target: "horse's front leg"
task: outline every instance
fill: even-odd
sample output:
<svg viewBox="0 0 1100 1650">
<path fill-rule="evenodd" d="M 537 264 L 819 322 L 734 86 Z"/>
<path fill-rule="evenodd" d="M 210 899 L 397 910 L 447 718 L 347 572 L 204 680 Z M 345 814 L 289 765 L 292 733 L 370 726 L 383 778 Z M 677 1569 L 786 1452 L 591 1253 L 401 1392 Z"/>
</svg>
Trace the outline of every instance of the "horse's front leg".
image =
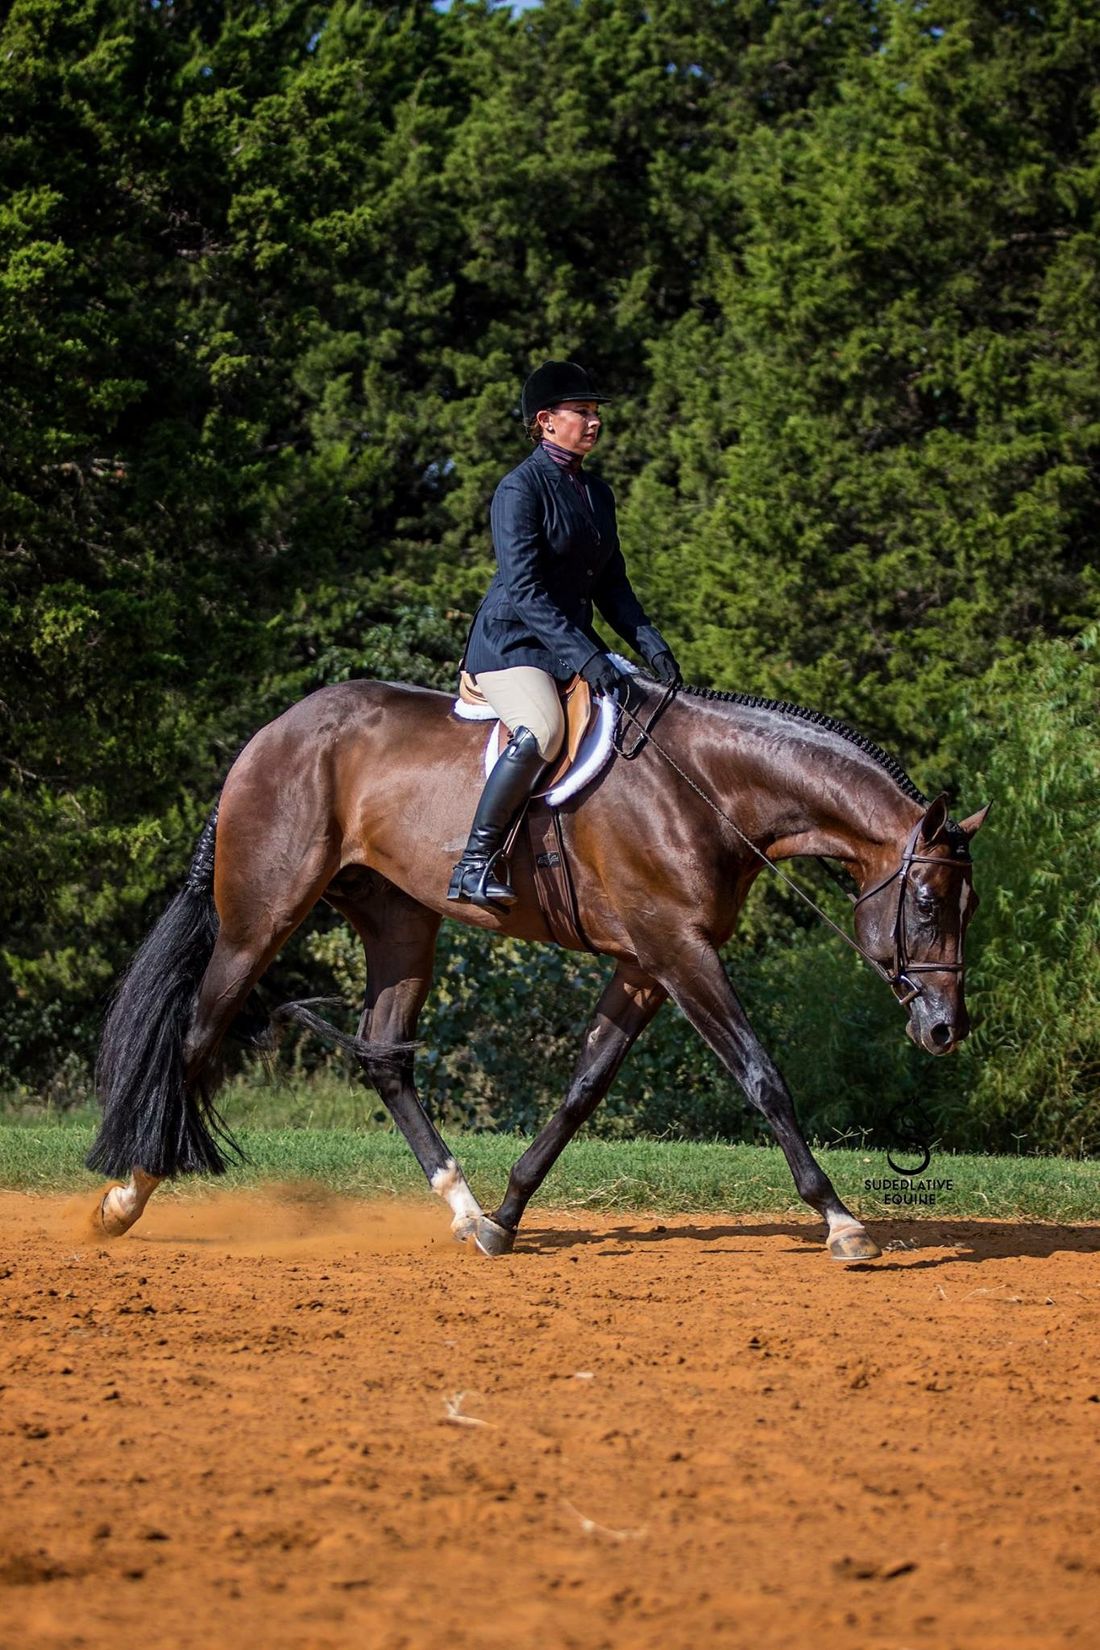
<svg viewBox="0 0 1100 1650">
<path fill-rule="evenodd" d="M 678 960 L 675 975 L 663 975 L 663 983 L 690 1023 L 714 1049 L 743 1090 L 749 1102 L 762 1113 L 782 1149 L 790 1167 L 798 1194 L 827 1221 L 827 1252 L 838 1261 L 864 1261 L 880 1257 L 881 1250 L 839 1198 L 829 1178 L 813 1156 L 802 1133 L 787 1084 L 756 1037 L 714 949 L 702 941 L 699 946 Z"/>
<path fill-rule="evenodd" d="M 586 1032 L 584 1043 L 565 1101 L 512 1168 L 504 1201 L 491 1217 L 487 1217 L 479 1229 L 479 1244 L 487 1253 L 506 1253 L 512 1249 L 518 1224 L 529 1201 L 564 1148 L 606 1094 L 628 1050 L 666 998 L 666 990 L 651 977 L 621 964 L 606 986 Z"/>
</svg>

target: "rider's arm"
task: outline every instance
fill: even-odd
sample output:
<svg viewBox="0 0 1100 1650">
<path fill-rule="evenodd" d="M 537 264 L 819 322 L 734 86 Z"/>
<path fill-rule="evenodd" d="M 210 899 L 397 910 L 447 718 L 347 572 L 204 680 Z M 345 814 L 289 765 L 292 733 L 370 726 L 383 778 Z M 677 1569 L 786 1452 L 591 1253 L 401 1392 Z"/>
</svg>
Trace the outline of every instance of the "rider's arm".
<svg viewBox="0 0 1100 1650">
<path fill-rule="evenodd" d="M 638 629 L 651 623 L 631 585 L 626 569 L 625 560 L 618 541 L 614 497 L 610 487 L 603 483 L 605 502 L 608 507 L 614 536 L 614 549 L 592 588 L 592 598 L 598 611 L 624 640 L 633 648 L 638 649 Z"/>
<path fill-rule="evenodd" d="M 571 622 L 546 590 L 540 567 L 543 539 L 542 514 L 535 490 L 508 476 L 498 487 L 491 503 L 491 527 L 501 580 L 513 609 L 544 645 L 554 653 L 564 666 L 578 673 L 599 650 L 581 628 Z"/>
</svg>

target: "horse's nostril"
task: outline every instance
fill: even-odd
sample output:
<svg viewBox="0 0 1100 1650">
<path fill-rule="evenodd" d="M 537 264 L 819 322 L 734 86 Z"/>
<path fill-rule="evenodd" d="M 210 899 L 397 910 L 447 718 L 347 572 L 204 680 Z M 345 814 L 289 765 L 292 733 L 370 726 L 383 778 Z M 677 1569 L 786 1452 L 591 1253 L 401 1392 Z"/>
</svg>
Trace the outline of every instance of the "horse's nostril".
<svg viewBox="0 0 1100 1650">
<path fill-rule="evenodd" d="M 932 1041 L 939 1047 L 945 1047 L 953 1041 L 953 1029 L 948 1023 L 939 1023 L 932 1027 L 930 1034 Z"/>
</svg>

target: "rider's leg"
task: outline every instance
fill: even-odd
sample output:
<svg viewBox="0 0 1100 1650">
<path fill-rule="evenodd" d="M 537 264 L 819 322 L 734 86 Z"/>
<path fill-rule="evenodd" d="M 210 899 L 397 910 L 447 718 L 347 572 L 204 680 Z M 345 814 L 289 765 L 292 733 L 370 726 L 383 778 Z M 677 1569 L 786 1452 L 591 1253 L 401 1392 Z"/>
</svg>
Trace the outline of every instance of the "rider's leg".
<svg viewBox="0 0 1100 1650">
<path fill-rule="evenodd" d="M 560 749 L 566 726 L 555 679 L 546 672 L 530 667 L 516 667 L 508 670 L 479 673 L 475 681 L 503 724 L 514 732 L 486 781 L 475 815 L 465 850 L 452 875 L 447 898 L 468 901 L 490 908 L 510 905 L 515 899 L 501 852 L 517 813 L 528 799 L 542 771 Z"/>
</svg>

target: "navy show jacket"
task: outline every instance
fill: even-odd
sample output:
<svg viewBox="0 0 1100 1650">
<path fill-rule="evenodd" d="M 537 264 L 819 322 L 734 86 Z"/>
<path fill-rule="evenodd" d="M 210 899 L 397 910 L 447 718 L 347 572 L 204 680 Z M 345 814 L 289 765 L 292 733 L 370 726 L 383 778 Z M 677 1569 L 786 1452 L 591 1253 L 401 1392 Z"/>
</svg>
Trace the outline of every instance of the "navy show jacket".
<svg viewBox="0 0 1100 1650">
<path fill-rule="evenodd" d="M 612 488 L 598 478 L 580 474 L 592 507 L 589 512 L 564 468 L 539 446 L 500 482 L 491 504 L 491 527 L 498 567 L 472 625 L 463 662 L 471 674 L 531 665 L 565 681 L 578 672 L 602 647 L 592 628 L 594 607 L 633 648 L 639 627 L 650 623 L 629 582 L 618 536 Z"/>
</svg>

